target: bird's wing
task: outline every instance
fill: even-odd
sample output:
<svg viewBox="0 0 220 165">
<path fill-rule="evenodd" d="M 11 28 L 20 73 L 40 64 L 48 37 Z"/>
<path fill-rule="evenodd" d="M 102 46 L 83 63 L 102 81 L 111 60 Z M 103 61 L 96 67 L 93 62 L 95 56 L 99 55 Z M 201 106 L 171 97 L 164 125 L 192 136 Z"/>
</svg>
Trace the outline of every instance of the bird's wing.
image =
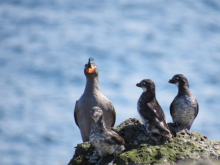
<svg viewBox="0 0 220 165">
<path fill-rule="evenodd" d="M 149 122 L 150 121 L 151 121 L 155 123 L 155 125 L 156 125 L 160 128 L 164 130 L 170 131 L 168 129 L 168 127 L 166 121 L 166 119 L 163 111 L 161 107 L 157 101 L 158 100 L 154 100 L 156 101 L 150 104 L 147 104 L 149 116 L 151 116 L 147 118 L 149 119 L 150 118 Z"/>
<path fill-rule="evenodd" d="M 111 138 L 107 139 L 107 143 L 109 144 L 113 144 L 124 145 L 125 144 L 124 139 L 115 132 L 111 130 L 109 130 L 110 135 L 111 133 Z"/>
<path fill-rule="evenodd" d="M 199 105 L 197 101 L 197 103 L 195 115 L 195 117 L 197 117 L 199 110 Z"/>
<path fill-rule="evenodd" d="M 156 123 L 156 119 L 160 121 L 163 119 L 160 119 L 164 117 L 159 115 L 161 114 L 158 114 L 158 112 L 162 111 L 162 110 L 158 103 L 156 102 L 150 102 L 152 103 L 147 103 L 145 107 L 146 109 L 140 112 L 142 116 L 148 120 L 149 121 L 153 122 L 155 121 Z"/>
<path fill-rule="evenodd" d="M 170 113 L 173 118 L 173 101 L 170 106 Z"/>
<path fill-rule="evenodd" d="M 76 114 L 78 110 L 78 105 L 77 107 L 78 99 L 75 104 L 74 117 L 76 125 L 79 127 L 77 120 L 77 116 L 76 115 L 78 114 Z"/>
<path fill-rule="evenodd" d="M 111 112 L 112 110 L 113 118 L 113 122 L 111 126 L 112 128 L 115 124 L 116 118 L 116 113 L 113 105 L 111 101 L 109 99 L 108 101 L 108 108 Z"/>
<path fill-rule="evenodd" d="M 116 117 L 116 113 L 113 105 L 112 104 L 113 111 L 112 109 L 113 115 L 113 122 L 111 127 L 113 127 L 115 125 Z"/>
</svg>

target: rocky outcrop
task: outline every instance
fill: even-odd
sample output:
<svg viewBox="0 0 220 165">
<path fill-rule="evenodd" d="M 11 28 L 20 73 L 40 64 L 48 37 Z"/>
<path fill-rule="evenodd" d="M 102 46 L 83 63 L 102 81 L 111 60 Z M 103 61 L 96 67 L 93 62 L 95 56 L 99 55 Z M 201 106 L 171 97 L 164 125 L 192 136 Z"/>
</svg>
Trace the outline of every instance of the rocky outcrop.
<svg viewBox="0 0 220 165">
<path fill-rule="evenodd" d="M 129 165 L 136 165 L 159 164 L 173 164 L 178 163 L 187 164 L 200 163 L 205 161 L 204 165 L 213 164 L 220 164 L 218 161 L 220 161 L 220 142 L 211 140 L 205 136 L 194 131 L 191 137 L 183 131 L 177 133 L 177 136 L 171 139 L 165 143 L 163 142 L 156 142 L 144 134 L 137 126 L 142 123 L 139 119 L 131 118 L 125 121 L 118 126 L 114 127 L 114 130 L 118 132 L 125 140 L 125 150 L 118 157 L 114 164 Z M 91 165 L 95 164 L 100 158 L 97 151 L 89 142 L 85 142 L 77 145 L 74 156 L 69 163 L 69 165 Z M 104 158 L 102 164 L 105 164 L 113 159 L 113 155 L 111 155 Z M 169 127 L 171 130 L 175 129 L 171 123 L 168 123 Z"/>
</svg>

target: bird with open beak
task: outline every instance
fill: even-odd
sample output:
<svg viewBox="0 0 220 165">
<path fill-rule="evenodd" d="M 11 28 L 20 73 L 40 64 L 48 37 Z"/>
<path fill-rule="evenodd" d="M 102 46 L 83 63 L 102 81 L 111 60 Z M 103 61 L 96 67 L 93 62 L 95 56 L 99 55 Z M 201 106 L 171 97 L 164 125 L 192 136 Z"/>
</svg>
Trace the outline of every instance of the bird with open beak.
<svg viewBox="0 0 220 165">
<path fill-rule="evenodd" d="M 74 113 L 74 117 L 76 125 L 79 127 L 81 134 L 83 142 L 89 141 L 89 136 L 91 128 L 91 126 L 94 122 L 90 115 L 90 109 L 95 106 L 98 106 L 103 110 L 103 114 L 105 122 L 107 128 L 113 127 L 115 123 L 116 117 L 115 111 L 114 107 L 112 103 L 101 91 L 99 84 L 99 72 L 98 68 L 96 64 L 92 62 L 95 59 L 91 58 L 90 57 L 87 64 L 85 64 L 84 73 L 86 77 L 86 84 L 84 92 L 80 98 L 80 99 L 76 101 Z"/>
</svg>

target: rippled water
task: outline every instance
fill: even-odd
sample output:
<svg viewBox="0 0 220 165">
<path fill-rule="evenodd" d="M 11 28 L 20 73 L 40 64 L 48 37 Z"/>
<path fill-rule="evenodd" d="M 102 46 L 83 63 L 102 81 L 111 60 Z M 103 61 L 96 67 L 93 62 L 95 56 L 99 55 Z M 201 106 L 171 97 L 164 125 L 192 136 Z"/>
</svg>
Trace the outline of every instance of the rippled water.
<svg viewBox="0 0 220 165">
<path fill-rule="evenodd" d="M 83 68 L 89 57 L 93 57 L 100 70 L 100 84 L 102 91 L 114 104 L 117 114 L 116 125 L 130 117 L 139 117 L 136 110 L 137 101 L 142 91 L 134 85 L 144 78 L 150 78 L 155 82 L 157 98 L 165 112 L 168 122 L 172 122 L 169 112 L 169 105 L 177 93 L 176 86 L 169 84 L 168 80 L 176 73 L 181 73 L 187 76 L 192 93 L 197 97 L 200 107 L 200 112 L 191 130 L 200 132 L 212 139 L 220 140 L 220 116 L 219 105 L 220 95 L 219 91 L 220 87 L 220 3 L 214 0 L 192 1 L 187 0 L 181 1 L 155 1 L 151 0 L 125 1 L 105 1 L 45 0 L 0 0 L 0 7 L 0 93 L 0 164 L 9 165 L 22 165 L 67 164 L 74 153 L 75 147 L 81 140 L 80 134 L 73 118 L 73 113 L 75 102 L 83 93 L 85 85 L 85 77 L 83 73 Z"/>
</svg>

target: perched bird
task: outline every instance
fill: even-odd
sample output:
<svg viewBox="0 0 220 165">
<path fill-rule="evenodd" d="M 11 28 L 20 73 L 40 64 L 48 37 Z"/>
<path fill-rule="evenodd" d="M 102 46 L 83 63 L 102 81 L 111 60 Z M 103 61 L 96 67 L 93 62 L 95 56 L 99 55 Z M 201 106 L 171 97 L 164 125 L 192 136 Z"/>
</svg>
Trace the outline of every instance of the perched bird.
<svg viewBox="0 0 220 165">
<path fill-rule="evenodd" d="M 175 74 L 171 80 L 169 80 L 169 83 L 177 85 L 178 89 L 178 93 L 177 95 L 172 102 L 170 106 L 170 114 L 171 114 L 174 125 L 177 126 L 179 131 L 185 129 L 186 133 L 190 134 L 191 136 L 191 132 L 190 129 L 193 123 L 193 122 L 197 116 L 199 111 L 199 106 L 197 101 L 194 95 L 190 92 L 189 88 L 189 84 L 187 79 L 184 75 L 180 74 Z"/>
<path fill-rule="evenodd" d="M 92 126 L 90 134 L 89 139 L 92 144 L 98 151 L 101 157 L 97 164 L 100 164 L 103 158 L 104 157 L 108 155 L 114 154 L 114 158 L 109 164 L 109 165 L 112 164 L 117 157 L 118 153 L 119 154 L 125 149 L 124 146 L 125 143 L 122 137 L 117 134 L 117 133 L 110 129 L 106 128 L 104 120 L 103 112 L 100 108 L 96 106 L 97 107 L 93 107 L 90 111 L 91 116 L 95 122 Z"/>
<path fill-rule="evenodd" d="M 95 106 L 99 106 L 103 111 L 104 114 L 106 127 L 110 128 L 114 126 L 116 118 L 115 110 L 113 105 L 111 101 L 106 97 L 103 95 L 100 89 L 99 85 L 98 72 L 99 74 L 98 68 L 96 64 L 91 62 L 94 59 L 90 58 L 87 64 L 85 64 L 84 73 L 86 77 L 86 84 L 84 92 L 80 98 L 80 99 L 76 101 L 74 113 L 74 117 L 76 125 L 79 127 L 81 134 L 83 142 L 89 141 L 89 136 L 91 128 L 91 126 L 94 122 L 90 115 L 90 109 Z"/>
<path fill-rule="evenodd" d="M 140 97 L 137 104 L 137 109 L 144 124 L 144 130 L 151 138 L 153 134 L 156 134 L 161 136 L 167 139 L 171 138 L 172 136 L 169 130 L 164 113 L 156 98 L 155 89 L 155 85 L 153 81 L 149 79 L 145 79 L 135 85 L 138 87 L 141 87 L 143 90 L 143 92 Z"/>
</svg>

